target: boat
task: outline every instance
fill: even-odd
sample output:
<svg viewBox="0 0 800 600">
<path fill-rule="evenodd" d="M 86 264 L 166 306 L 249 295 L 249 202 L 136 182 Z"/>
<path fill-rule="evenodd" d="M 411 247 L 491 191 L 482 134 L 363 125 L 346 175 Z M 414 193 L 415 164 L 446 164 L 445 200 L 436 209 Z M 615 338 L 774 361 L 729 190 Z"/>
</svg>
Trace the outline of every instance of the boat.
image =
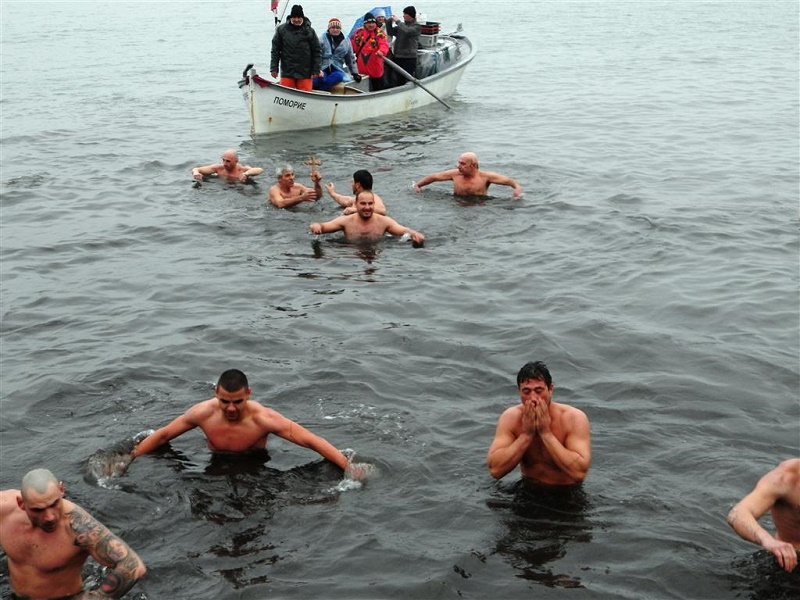
<svg viewBox="0 0 800 600">
<path fill-rule="evenodd" d="M 246 66 L 238 83 L 248 109 L 252 136 L 259 135 L 345 125 L 405 112 L 437 102 L 449 108 L 444 99 L 453 94 L 467 66 L 475 58 L 476 48 L 468 38 L 461 34 L 461 23 L 455 32 L 448 34 L 439 34 L 439 24 L 428 22 L 425 35 L 420 36 L 416 78 L 402 72 L 409 81 L 400 86 L 373 92 L 369 91 L 368 77 L 363 77 L 360 83 L 352 81 L 330 92 L 316 91 L 303 91 L 283 86 L 277 82 L 261 77 L 252 63 Z M 397 67 L 387 59 L 387 66 Z"/>
</svg>

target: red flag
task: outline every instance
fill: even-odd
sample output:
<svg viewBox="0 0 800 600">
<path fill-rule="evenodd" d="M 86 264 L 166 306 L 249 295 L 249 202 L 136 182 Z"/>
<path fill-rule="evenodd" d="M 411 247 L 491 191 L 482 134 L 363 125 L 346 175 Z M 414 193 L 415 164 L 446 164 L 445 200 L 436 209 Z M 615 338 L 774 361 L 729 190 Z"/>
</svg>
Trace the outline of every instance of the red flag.
<svg viewBox="0 0 800 600">
<path fill-rule="evenodd" d="M 277 10 L 279 3 L 280 0 L 271 0 L 271 11 L 273 12 L 277 12 Z"/>
</svg>

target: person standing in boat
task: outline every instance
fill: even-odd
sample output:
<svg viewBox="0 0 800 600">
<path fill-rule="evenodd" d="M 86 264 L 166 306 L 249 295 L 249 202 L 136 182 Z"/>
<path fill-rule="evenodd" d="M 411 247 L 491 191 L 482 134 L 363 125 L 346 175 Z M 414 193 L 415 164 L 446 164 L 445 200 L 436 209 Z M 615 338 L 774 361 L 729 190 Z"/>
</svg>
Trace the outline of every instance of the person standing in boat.
<svg viewBox="0 0 800 600">
<path fill-rule="evenodd" d="M 373 14 L 374 18 L 375 16 L 377 26 L 377 30 L 381 31 L 389 37 L 391 35 L 388 33 L 386 21 L 386 16 L 385 12 L 383 8 L 375 8 Z"/>
<path fill-rule="evenodd" d="M 322 177 L 321 173 L 315 169 L 310 176 L 314 184 L 313 188 L 295 182 L 295 177 L 294 170 L 291 165 L 286 164 L 276 169 L 276 173 L 277 183 L 270 188 L 269 193 L 269 199 L 270 203 L 279 208 L 288 208 L 305 201 L 313 202 L 322 197 L 321 181 Z"/>
<path fill-rule="evenodd" d="M 371 10 L 376 20 L 377 27 L 377 31 L 382 32 L 387 36 L 387 42 L 389 46 L 386 56 L 391 59 L 392 57 L 392 46 L 391 35 L 388 30 L 387 26 L 386 11 L 382 8 L 378 7 Z M 392 74 L 391 70 L 384 67 L 383 84 L 385 89 L 391 87 L 391 78 Z"/>
<path fill-rule="evenodd" d="M 403 9 L 402 20 L 392 14 L 387 25 L 388 35 L 394 37 L 393 57 L 396 64 L 412 77 L 416 77 L 418 43 L 421 30 L 421 26 L 416 20 L 416 10 L 414 6 L 409 6 Z M 406 79 L 396 73 L 391 73 L 389 88 L 406 83 Z"/>
<path fill-rule="evenodd" d="M 377 21 L 373 14 L 368 12 L 364 17 L 362 26 L 355 30 L 351 38 L 352 47 L 357 58 L 358 72 L 369 76 L 370 91 L 378 91 L 385 88 L 384 76 L 384 66 L 383 57 L 389 53 L 389 46 L 386 34 L 377 28 Z"/>
<path fill-rule="evenodd" d="M 342 26 L 340 20 L 332 17 L 329 21 L 327 31 L 320 36 L 321 56 L 321 68 L 323 75 L 313 80 L 313 89 L 326 91 L 345 80 L 345 63 L 353 80 L 358 83 L 362 79 L 358 71 L 354 52 L 351 45 L 342 32 Z"/>
<path fill-rule="evenodd" d="M 280 71 L 280 85 L 306 91 L 311 91 L 313 86 L 313 78 L 321 75 L 321 50 L 319 40 L 309 21 L 305 16 L 301 5 L 294 5 L 291 10 L 289 21 L 278 26 L 272 40 L 270 70 L 272 78 L 277 78 Z"/>
</svg>

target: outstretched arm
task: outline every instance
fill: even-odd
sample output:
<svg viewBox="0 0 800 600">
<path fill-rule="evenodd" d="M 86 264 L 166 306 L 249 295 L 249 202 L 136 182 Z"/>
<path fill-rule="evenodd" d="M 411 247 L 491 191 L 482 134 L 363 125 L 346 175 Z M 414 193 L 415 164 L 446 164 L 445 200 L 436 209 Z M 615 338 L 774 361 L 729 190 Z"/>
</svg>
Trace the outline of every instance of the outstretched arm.
<svg viewBox="0 0 800 600">
<path fill-rule="evenodd" d="M 347 469 L 348 463 L 347 458 L 337 449 L 325 439 L 312 433 L 297 423 L 276 413 L 270 420 L 269 430 L 282 438 L 301 446 L 315 451 L 326 459 L 340 467 L 343 471 Z"/>
<path fill-rule="evenodd" d="M 299 186 L 300 190 L 299 194 L 290 196 L 289 198 L 285 198 L 282 194 L 278 184 L 271 186 L 269 193 L 269 201 L 275 206 L 279 208 L 287 208 L 298 204 L 305 201 L 313 202 L 322 197 L 322 193 L 321 182 L 322 176 L 317 170 L 311 174 L 311 178 L 314 183 L 314 187 L 310 188 L 296 182 L 295 186 Z"/>
<path fill-rule="evenodd" d="M 522 188 L 515 179 L 493 172 L 484 172 L 489 183 L 493 183 L 501 185 L 505 185 L 513 188 L 513 198 L 519 198 L 522 193 Z"/>
<path fill-rule="evenodd" d="M 458 172 L 457 168 L 445 171 L 439 172 L 428 175 L 413 183 L 412 187 L 415 192 L 419 193 L 422 187 L 434 182 L 451 180 Z"/>
<path fill-rule="evenodd" d="M 339 231 L 344 229 L 344 221 L 342 217 L 337 217 L 337 218 L 327 222 L 322 223 L 316 222 L 310 224 L 310 232 L 317 235 Z"/>
<path fill-rule="evenodd" d="M 140 558 L 124 541 L 114 534 L 80 507 L 75 504 L 70 513 L 70 525 L 76 536 L 75 545 L 85 549 L 95 560 L 110 569 L 101 583 L 98 591 L 94 592 L 98 598 L 120 598 L 132 588 L 146 573 L 146 568 Z"/>
<path fill-rule="evenodd" d="M 326 189 L 331 198 L 341 206 L 346 208 L 350 206 L 354 203 L 355 199 L 353 196 L 349 196 L 337 193 L 334 184 L 330 182 L 326 184 Z"/>
<path fill-rule="evenodd" d="M 284 198 L 281 193 L 278 184 L 271 187 L 269 194 L 269 201 L 275 206 L 279 208 L 288 208 L 306 201 L 313 202 L 321 195 L 321 189 L 319 192 L 314 189 L 299 184 L 302 188 L 301 192 L 297 195 L 288 198 Z"/>
<path fill-rule="evenodd" d="M 202 181 L 205 175 L 210 175 L 216 173 L 219 168 L 221 168 L 221 164 L 213 164 L 204 166 L 196 167 L 192 169 L 192 175 L 195 180 Z"/>
<path fill-rule="evenodd" d="M 400 236 L 408 234 L 413 242 L 419 245 L 423 244 L 425 239 L 423 234 L 414 230 L 401 225 L 392 219 L 387 217 L 387 226 L 386 231 L 394 236 Z"/>
<path fill-rule="evenodd" d="M 133 453 L 134 458 L 151 452 L 160 446 L 169 441 L 198 426 L 199 422 L 194 417 L 194 411 L 198 409 L 194 407 L 167 425 L 157 430 L 144 439 L 134 448 Z"/>
<path fill-rule="evenodd" d="M 240 181 L 244 183 L 247 179 L 249 177 L 260 175 L 263 173 L 263 169 L 258 167 L 252 167 L 248 165 L 242 167 L 242 171 L 240 177 Z"/>
<path fill-rule="evenodd" d="M 779 565 L 788 572 L 792 571 L 798 564 L 797 552 L 791 544 L 778 540 L 758 524 L 758 520 L 789 490 L 785 490 L 785 480 L 780 474 L 774 470 L 761 478 L 754 489 L 731 509 L 727 517 L 727 522 L 739 536 L 762 547 L 775 556 Z"/>
</svg>

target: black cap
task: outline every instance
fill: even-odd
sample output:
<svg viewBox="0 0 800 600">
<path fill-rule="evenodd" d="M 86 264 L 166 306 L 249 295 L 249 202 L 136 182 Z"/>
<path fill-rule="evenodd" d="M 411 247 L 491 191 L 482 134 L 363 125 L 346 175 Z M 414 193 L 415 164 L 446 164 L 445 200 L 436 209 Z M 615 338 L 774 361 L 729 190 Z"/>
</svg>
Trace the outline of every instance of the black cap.
<svg viewBox="0 0 800 600">
<path fill-rule="evenodd" d="M 291 10 L 290 17 L 291 18 L 297 17 L 304 18 L 304 16 L 303 9 L 301 5 L 293 5 Z"/>
<path fill-rule="evenodd" d="M 363 19 L 363 23 L 373 22 L 377 22 L 375 17 L 371 12 L 367 12 L 364 17 Z"/>
<path fill-rule="evenodd" d="M 417 17 L 416 16 L 416 10 L 414 6 L 409 6 L 403 9 L 403 13 L 407 14 L 413 18 Z"/>
</svg>

